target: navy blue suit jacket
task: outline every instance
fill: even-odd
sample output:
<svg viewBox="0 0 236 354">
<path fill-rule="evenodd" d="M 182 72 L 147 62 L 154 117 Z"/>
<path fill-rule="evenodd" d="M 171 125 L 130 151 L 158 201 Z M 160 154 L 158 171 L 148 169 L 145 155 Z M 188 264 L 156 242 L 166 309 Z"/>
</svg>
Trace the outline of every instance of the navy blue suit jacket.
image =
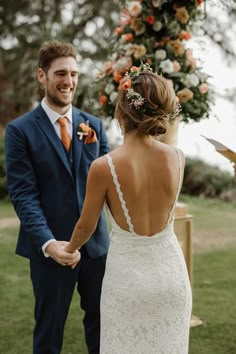
<svg viewBox="0 0 236 354">
<path fill-rule="evenodd" d="M 109 149 L 104 127 L 101 121 L 97 118 L 73 107 L 73 132 L 72 151 L 74 171 L 72 170 L 64 148 L 49 119 L 40 104 L 37 108 L 14 120 L 7 126 L 5 140 L 6 167 L 9 195 L 21 223 L 16 251 L 17 254 L 37 261 L 48 262 L 53 261 L 44 257 L 41 249 L 43 244 L 50 239 L 63 240 L 69 240 L 81 211 L 85 194 L 87 174 L 93 160 L 106 153 Z M 96 230 L 85 246 L 88 254 L 92 259 L 103 255 L 108 251 L 109 237 L 104 211 L 100 217 Z M 89 124 L 96 132 L 98 141 L 94 143 L 84 144 L 84 140 L 79 140 L 77 132 L 80 123 L 84 123 L 89 120 Z"/>
</svg>

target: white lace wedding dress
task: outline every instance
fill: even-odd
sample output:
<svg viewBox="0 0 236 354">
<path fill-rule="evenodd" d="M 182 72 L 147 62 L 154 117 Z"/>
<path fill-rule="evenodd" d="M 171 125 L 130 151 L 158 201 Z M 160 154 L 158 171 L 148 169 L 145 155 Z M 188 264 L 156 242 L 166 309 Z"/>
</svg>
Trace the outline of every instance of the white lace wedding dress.
<svg viewBox="0 0 236 354">
<path fill-rule="evenodd" d="M 189 333 L 192 301 L 191 288 L 184 257 L 173 228 L 173 214 L 181 186 L 180 182 L 182 171 L 180 155 L 178 151 L 180 174 L 179 185 L 174 205 L 170 211 L 168 221 L 165 229 L 151 237 L 140 236 L 135 233 L 120 187 L 110 154 L 106 155 L 117 191 L 129 228 L 129 232 L 120 228 L 115 221 L 108 207 L 112 224 L 111 241 L 107 259 L 106 268 L 102 289 L 101 304 L 101 333 L 100 354 L 188 354 Z"/>
</svg>

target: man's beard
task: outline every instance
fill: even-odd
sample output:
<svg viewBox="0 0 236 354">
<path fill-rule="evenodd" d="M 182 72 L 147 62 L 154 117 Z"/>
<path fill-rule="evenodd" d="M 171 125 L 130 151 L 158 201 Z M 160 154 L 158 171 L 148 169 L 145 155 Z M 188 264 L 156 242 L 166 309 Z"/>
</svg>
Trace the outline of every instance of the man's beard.
<svg viewBox="0 0 236 354">
<path fill-rule="evenodd" d="M 62 101 L 57 97 L 54 95 L 50 94 L 50 92 L 47 92 L 48 99 L 56 106 L 60 107 L 62 108 L 67 106 L 72 103 L 73 99 L 73 96 L 70 102 L 66 103 Z"/>
</svg>

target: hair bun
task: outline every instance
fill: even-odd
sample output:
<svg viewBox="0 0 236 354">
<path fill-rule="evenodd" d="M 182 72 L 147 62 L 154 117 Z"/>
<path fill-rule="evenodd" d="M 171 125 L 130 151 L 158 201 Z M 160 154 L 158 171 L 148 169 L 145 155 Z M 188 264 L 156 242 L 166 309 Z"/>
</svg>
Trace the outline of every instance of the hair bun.
<svg viewBox="0 0 236 354">
<path fill-rule="evenodd" d="M 139 134 L 144 135 L 148 135 L 155 136 L 165 134 L 168 128 L 169 124 L 168 119 L 167 117 L 159 116 L 149 117 L 145 116 L 143 120 L 137 125 L 137 130 Z"/>
</svg>

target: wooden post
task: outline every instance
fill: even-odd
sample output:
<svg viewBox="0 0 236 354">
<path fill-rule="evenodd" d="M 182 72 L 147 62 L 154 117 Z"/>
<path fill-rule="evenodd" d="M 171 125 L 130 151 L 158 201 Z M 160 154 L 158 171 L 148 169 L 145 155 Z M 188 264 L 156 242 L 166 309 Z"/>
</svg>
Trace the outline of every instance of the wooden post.
<svg viewBox="0 0 236 354">
<path fill-rule="evenodd" d="M 192 215 L 188 214 L 186 204 L 182 203 L 178 203 L 175 211 L 174 220 L 174 227 L 176 235 L 182 249 L 185 259 L 189 276 L 190 282 L 193 290 L 193 285 L 192 262 Z M 190 327 L 195 327 L 203 324 L 203 321 L 192 314 L 191 319 Z"/>
</svg>

